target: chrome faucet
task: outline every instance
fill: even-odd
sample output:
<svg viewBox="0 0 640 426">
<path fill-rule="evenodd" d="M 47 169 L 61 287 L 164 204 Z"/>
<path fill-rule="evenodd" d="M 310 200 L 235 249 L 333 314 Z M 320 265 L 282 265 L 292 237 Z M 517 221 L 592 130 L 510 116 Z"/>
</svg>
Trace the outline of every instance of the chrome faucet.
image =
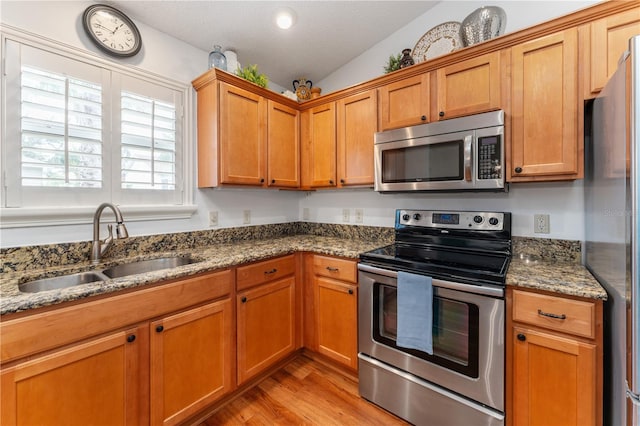
<svg viewBox="0 0 640 426">
<path fill-rule="evenodd" d="M 101 241 L 99 236 L 100 230 L 100 218 L 104 209 L 108 207 L 113 211 L 116 219 L 116 238 L 120 239 L 128 237 L 128 233 L 121 213 L 118 207 L 110 203 L 102 203 L 97 209 L 94 215 L 93 222 L 93 239 L 91 253 L 91 263 L 95 265 L 99 263 L 101 258 L 110 246 L 113 240 L 113 229 L 111 224 L 108 225 L 108 230 L 109 234 L 107 238 Z"/>
</svg>

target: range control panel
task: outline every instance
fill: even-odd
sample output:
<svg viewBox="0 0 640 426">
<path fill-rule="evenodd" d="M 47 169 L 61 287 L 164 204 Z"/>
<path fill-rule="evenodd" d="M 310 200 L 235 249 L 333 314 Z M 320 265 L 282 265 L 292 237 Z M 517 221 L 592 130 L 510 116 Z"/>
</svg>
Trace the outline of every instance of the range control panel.
<svg viewBox="0 0 640 426">
<path fill-rule="evenodd" d="M 440 228 L 474 230 L 484 230 L 499 231 L 504 229 L 504 213 L 498 212 L 480 212 L 458 211 L 407 210 L 398 210 L 396 221 L 402 225 L 415 226 L 434 228 Z"/>
</svg>

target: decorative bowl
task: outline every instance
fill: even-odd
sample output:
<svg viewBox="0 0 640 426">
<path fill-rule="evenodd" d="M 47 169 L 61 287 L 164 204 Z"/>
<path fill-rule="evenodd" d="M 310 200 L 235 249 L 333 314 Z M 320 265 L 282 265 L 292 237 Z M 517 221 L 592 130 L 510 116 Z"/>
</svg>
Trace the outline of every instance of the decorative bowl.
<svg viewBox="0 0 640 426">
<path fill-rule="evenodd" d="M 460 33 L 464 47 L 468 46 L 492 39 L 503 34 L 506 27 L 506 13 L 502 8 L 495 6 L 485 6 L 477 9 L 466 17 L 461 24 Z"/>
</svg>

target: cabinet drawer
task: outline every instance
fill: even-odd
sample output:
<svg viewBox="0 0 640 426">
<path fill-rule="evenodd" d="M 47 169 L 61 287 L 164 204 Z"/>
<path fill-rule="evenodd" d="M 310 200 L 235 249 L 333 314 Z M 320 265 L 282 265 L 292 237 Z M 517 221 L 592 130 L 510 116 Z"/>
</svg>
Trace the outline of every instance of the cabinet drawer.
<svg viewBox="0 0 640 426">
<path fill-rule="evenodd" d="M 321 276 L 329 277 L 345 281 L 356 283 L 357 281 L 357 263 L 353 261 L 324 256 L 315 255 L 313 261 L 313 266 L 314 274 Z"/>
<path fill-rule="evenodd" d="M 268 260 L 237 268 L 237 291 L 293 274 L 295 273 L 295 259 L 292 254 L 287 256 Z"/>
<path fill-rule="evenodd" d="M 533 293 L 513 290 L 513 321 L 530 324 L 575 335 L 590 338 L 595 338 L 595 303 Z"/>
</svg>

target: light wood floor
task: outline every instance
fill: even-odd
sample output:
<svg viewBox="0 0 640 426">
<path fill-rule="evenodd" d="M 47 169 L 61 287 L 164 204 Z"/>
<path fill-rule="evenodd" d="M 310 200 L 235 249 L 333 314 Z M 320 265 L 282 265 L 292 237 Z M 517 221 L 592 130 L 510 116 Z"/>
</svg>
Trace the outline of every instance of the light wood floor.
<svg viewBox="0 0 640 426">
<path fill-rule="evenodd" d="M 199 426 L 240 425 L 383 425 L 407 425 L 409 424 L 359 397 L 357 382 L 323 365 L 304 356 L 300 356 L 252 389 L 219 410 Z"/>
</svg>

